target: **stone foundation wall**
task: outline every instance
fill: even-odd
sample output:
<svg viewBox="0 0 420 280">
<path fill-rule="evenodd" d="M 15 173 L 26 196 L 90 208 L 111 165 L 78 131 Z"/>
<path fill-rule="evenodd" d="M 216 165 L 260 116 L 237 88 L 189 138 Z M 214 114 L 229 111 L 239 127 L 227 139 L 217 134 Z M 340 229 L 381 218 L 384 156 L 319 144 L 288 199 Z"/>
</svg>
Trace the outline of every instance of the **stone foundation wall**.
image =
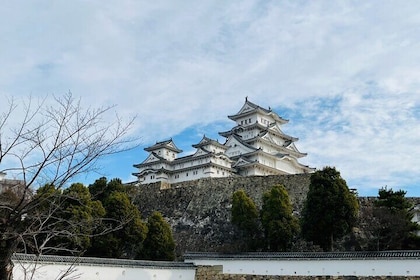
<svg viewBox="0 0 420 280">
<path fill-rule="evenodd" d="M 159 211 L 166 217 L 172 227 L 177 246 L 177 254 L 181 256 L 184 251 L 196 251 L 221 252 L 234 250 L 235 232 L 231 222 L 231 197 L 236 190 L 243 189 L 250 195 L 257 205 L 261 205 L 263 193 L 267 191 L 277 184 L 283 184 L 289 192 L 289 196 L 296 212 L 298 214 L 303 205 L 309 185 L 310 174 L 302 174 L 300 175 L 260 176 L 217 178 L 208 178 L 176 184 L 170 186 L 157 183 L 139 186 L 135 202 L 143 216 L 147 217 L 154 211 Z"/>
<path fill-rule="evenodd" d="M 228 274 L 222 274 L 222 267 L 218 266 L 199 266 L 196 270 L 195 280 L 325 280 L 329 279 L 344 280 L 391 280 L 389 279 L 398 280 L 420 280 L 420 276 L 362 276 L 298 276 L 274 276 L 252 275 Z"/>
<path fill-rule="evenodd" d="M 225 252 L 241 251 L 237 233 L 231 223 L 232 194 L 239 189 L 244 189 L 260 208 L 262 201 L 262 194 L 277 184 L 285 185 L 294 209 L 294 214 L 299 216 L 308 192 L 311 174 L 300 174 L 298 175 L 257 176 L 218 178 L 209 178 L 179 183 L 173 185 L 157 183 L 139 186 L 135 202 L 144 217 L 148 216 L 154 211 L 160 211 L 171 225 L 177 246 L 176 250 L 177 256 L 182 256 L 185 251 Z M 360 232 L 363 233 L 363 229 L 369 226 L 372 215 L 372 208 L 375 197 L 359 197 L 360 207 Z M 420 204 L 420 198 L 410 198 L 414 204 Z"/>
</svg>

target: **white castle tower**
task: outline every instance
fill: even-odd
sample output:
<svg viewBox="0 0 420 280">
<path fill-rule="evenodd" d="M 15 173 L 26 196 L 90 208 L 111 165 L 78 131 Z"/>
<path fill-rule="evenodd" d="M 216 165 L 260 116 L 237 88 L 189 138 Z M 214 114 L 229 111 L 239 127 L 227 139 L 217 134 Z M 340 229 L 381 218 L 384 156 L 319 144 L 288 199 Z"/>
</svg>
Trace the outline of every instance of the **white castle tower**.
<svg viewBox="0 0 420 280">
<path fill-rule="evenodd" d="M 246 97 L 244 106 L 235 115 L 227 116 L 237 124 L 230 130 L 218 133 L 227 139 L 223 144 L 204 136 L 198 144 L 192 145 L 196 150 L 194 154 L 182 157 L 176 156 L 183 151 L 178 149 L 172 139 L 160 142 L 144 149 L 150 154 L 142 163 L 133 165 L 139 172 L 133 173 L 141 184 L 146 184 L 160 181 L 170 183 L 174 183 L 208 177 L 217 177 L 290 174 L 296 174 L 313 172 L 315 170 L 298 162 L 299 158 L 306 156 L 306 154 L 299 152 L 294 143 L 299 139 L 284 134 L 280 127 L 288 122 L 270 109 L 263 108 L 251 102 Z"/>
</svg>

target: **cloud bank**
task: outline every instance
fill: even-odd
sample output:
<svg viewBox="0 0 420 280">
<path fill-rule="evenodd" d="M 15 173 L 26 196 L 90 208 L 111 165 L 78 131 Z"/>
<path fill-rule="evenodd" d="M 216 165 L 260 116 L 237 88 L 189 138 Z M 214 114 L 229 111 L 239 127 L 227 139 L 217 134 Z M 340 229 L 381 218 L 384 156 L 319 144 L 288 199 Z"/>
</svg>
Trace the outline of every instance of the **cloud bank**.
<svg viewBox="0 0 420 280">
<path fill-rule="evenodd" d="M 233 124 L 225 117 L 238 111 L 247 95 L 251 101 L 265 107 L 270 106 L 290 121 L 284 132 L 300 138 L 297 147 L 308 154 L 305 163 L 318 168 L 327 165 L 337 166 L 351 187 L 358 187 L 359 193 L 376 195 L 379 187 L 405 188 L 412 195 L 420 195 L 419 177 L 420 109 L 420 3 L 416 1 L 354 1 L 350 2 L 312 1 L 185 1 L 181 3 L 168 1 L 123 1 L 116 1 L 12 2 L 4 4 L 0 12 L 0 33 L 2 40 L 0 47 L 0 95 L 21 97 L 60 94 L 69 90 L 82 97 L 87 106 L 116 104 L 121 115 L 139 115 L 133 134 L 142 136 L 145 145 L 174 136 L 186 141 L 196 139 L 190 135 L 207 134 L 227 128 Z M 135 157 L 124 155 L 124 170 L 117 170 L 114 160 L 108 163 L 115 167 L 108 172 L 124 178 L 133 172 L 131 165 L 142 160 L 138 151 Z"/>
</svg>

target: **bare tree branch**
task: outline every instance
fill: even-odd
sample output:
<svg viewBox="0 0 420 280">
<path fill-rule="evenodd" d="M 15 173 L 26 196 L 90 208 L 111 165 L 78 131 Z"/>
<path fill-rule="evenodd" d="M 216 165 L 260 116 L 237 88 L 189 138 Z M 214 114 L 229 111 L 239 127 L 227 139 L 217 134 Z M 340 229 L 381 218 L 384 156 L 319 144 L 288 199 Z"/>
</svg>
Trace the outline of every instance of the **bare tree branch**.
<svg viewBox="0 0 420 280">
<path fill-rule="evenodd" d="M 57 190 L 63 189 L 71 179 L 80 174 L 95 171 L 99 159 L 105 156 L 129 150 L 139 145 L 139 138 L 129 137 L 129 132 L 134 123 L 135 117 L 124 121 L 117 115 L 110 117 L 116 106 L 94 108 L 90 107 L 84 108 L 81 99 L 77 99 L 70 93 L 50 99 L 45 98 L 36 102 L 31 98 L 21 106 L 11 98 L 5 112 L 0 114 L 0 170 L 2 174 L 8 172 L 21 179 L 20 183 L 12 186 L 12 198 L 2 199 L 4 190 L 1 185 L 7 181 L 0 181 L 0 279 L 8 279 L 12 255 L 20 245 L 26 252 L 29 246 L 39 254 L 50 251 L 64 250 L 75 253 L 77 250 L 58 243 L 51 245 L 51 241 L 61 237 L 83 238 L 94 233 L 77 232 L 82 227 L 90 228 L 96 225 L 94 221 L 77 222 L 64 218 L 58 212 L 69 197 L 64 196 L 62 190 L 57 197 L 34 196 L 34 189 L 49 183 Z M 103 228 L 94 234 L 104 234 L 123 227 L 127 220 L 119 220 L 113 226 Z"/>
</svg>

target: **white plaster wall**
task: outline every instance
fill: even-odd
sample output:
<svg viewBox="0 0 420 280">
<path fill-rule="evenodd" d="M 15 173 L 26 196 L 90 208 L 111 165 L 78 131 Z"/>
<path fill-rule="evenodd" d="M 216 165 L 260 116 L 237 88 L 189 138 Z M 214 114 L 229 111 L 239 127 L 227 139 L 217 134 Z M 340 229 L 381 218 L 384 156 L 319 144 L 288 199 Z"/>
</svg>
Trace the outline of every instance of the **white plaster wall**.
<svg viewBox="0 0 420 280">
<path fill-rule="evenodd" d="M 289 173 L 290 174 L 295 174 L 302 173 L 302 172 L 299 168 L 295 167 L 291 161 L 285 160 L 278 160 L 276 163 L 276 169 L 278 169 Z"/>
<path fill-rule="evenodd" d="M 194 280 L 195 276 L 195 268 L 172 268 L 168 269 L 160 268 L 145 268 L 123 267 L 87 266 L 89 265 L 79 265 L 74 267 L 74 271 L 65 279 L 101 280 L 184 280 Z M 35 275 L 30 274 L 34 268 L 34 264 L 25 263 L 15 264 L 13 272 L 13 280 L 30 280 L 28 279 L 45 280 L 58 279 L 72 266 L 69 264 L 52 264 L 38 265 L 35 270 Z"/>
<path fill-rule="evenodd" d="M 302 276 L 306 275 L 319 276 L 325 275 L 336 276 L 342 275 L 363 276 L 420 276 L 420 260 L 413 259 L 403 260 L 225 260 L 186 260 L 197 265 L 223 265 L 223 273 L 236 274 L 273 275 L 297 275 Z"/>
<path fill-rule="evenodd" d="M 271 117 L 265 115 L 259 114 L 257 114 L 257 121 L 261 124 L 265 126 L 269 125 L 270 123 L 274 122 L 274 119 Z"/>
</svg>

